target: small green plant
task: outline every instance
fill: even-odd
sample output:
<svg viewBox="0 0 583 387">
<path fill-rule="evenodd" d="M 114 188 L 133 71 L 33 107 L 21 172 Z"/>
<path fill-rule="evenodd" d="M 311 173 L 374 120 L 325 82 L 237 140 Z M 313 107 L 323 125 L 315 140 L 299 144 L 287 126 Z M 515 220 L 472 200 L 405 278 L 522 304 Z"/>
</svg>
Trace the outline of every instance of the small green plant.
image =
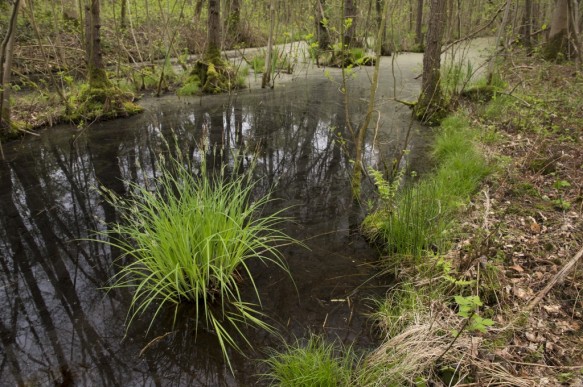
<svg viewBox="0 0 583 387">
<path fill-rule="evenodd" d="M 280 352 L 273 352 L 265 362 L 271 370 L 263 376 L 273 384 L 284 387 L 327 387 L 350 386 L 352 371 L 355 356 L 350 349 L 342 351 L 333 343 L 326 343 L 323 338 L 316 336 L 311 336 L 305 344 L 298 340 L 293 345 L 288 345 Z"/>
<path fill-rule="evenodd" d="M 461 317 L 467 319 L 466 322 L 465 329 L 469 331 L 478 331 L 484 333 L 488 330 L 486 329 L 490 327 L 495 323 L 490 319 L 483 318 L 477 313 L 477 309 L 483 305 L 479 296 L 469 296 L 465 297 L 461 296 L 454 296 L 455 301 L 458 305 L 458 310 L 457 314 Z M 458 336 L 460 332 L 454 332 L 454 335 Z"/>
<path fill-rule="evenodd" d="M 252 325 L 268 331 L 274 330 L 260 319 L 262 315 L 256 305 L 243 299 L 240 288 L 242 281 L 250 283 L 260 304 L 259 295 L 248 264 L 251 258 L 274 264 L 287 271 L 282 255 L 278 251 L 278 245 L 292 243 L 293 239 L 278 230 L 277 226 L 286 220 L 279 212 L 268 215 L 260 215 L 260 209 L 271 201 L 268 194 L 257 198 L 251 195 L 255 185 L 252 181 L 252 168 L 240 176 L 229 177 L 225 168 L 214 174 L 207 170 L 204 161 L 199 169 L 199 177 L 193 174 L 193 167 L 179 158 L 160 163 L 160 175 L 151 187 L 129 183 L 131 195 L 126 199 L 106 190 L 107 201 L 121 213 L 121 223 L 112 225 L 110 231 L 102 233 L 106 237 L 104 242 L 121 249 L 123 255 L 117 259 L 127 261 L 113 278 L 110 289 L 129 288 L 134 290 L 128 317 L 128 326 L 148 309 L 156 308 L 150 326 L 164 307 L 188 302 L 193 304 L 196 321 L 216 333 L 218 342 L 229 365 L 228 348 L 240 349 L 235 339 L 238 335 L 249 345 L 241 330 L 242 326 Z"/>
</svg>

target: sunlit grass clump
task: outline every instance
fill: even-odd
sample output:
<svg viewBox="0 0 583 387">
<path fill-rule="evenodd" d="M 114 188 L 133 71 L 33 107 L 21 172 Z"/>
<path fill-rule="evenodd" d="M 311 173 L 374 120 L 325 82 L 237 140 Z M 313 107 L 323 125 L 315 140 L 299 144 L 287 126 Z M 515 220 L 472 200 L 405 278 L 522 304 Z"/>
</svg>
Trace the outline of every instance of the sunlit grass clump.
<svg viewBox="0 0 583 387">
<path fill-rule="evenodd" d="M 252 169 L 238 177 L 228 177 L 224 167 L 220 173 L 211 174 L 203 165 L 198 176 L 194 175 L 190 167 L 175 159 L 160 166 L 160 174 L 152 188 L 130 183 L 130 198 L 123 199 L 110 192 L 109 201 L 121 212 L 121 222 L 108 233 L 110 237 L 118 235 L 111 243 L 121 249 L 123 258 L 128 262 L 114 278 L 112 288 L 131 288 L 135 290 L 128 316 L 129 324 L 151 307 L 154 312 L 154 320 L 164 307 L 187 302 L 192 304 L 198 321 L 214 332 L 226 358 L 228 346 L 240 350 L 235 337 L 239 336 L 245 341 L 241 326 L 251 325 L 271 331 L 270 326 L 261 320 L 257 305 L 244 300 L 241 291 L 241 283 L 250 283 L 259 302 L 259 294 L 248 265 L 249 260 L 254 259 L 272 263 L 287 270 L 278 247 L 293 240 L 276 228 L 285 220 L 279 212 L 266 215 L 260 211 L 270 200 L 269 195 L 253 197 Z"/>
<path fill-rule="evenodd" d="M 275 352 L 265 361 L 270 369 L 266 376 L 273 385 L 284 387 L 327 387 L 350 386 L 351 382 L 353 365 L 355 358 L 354 354 L 349 350 L 342 354 L 334 343 L 326 343 L 322 337 L 313 336 L 305 343 L 298 341 L 291 345 L 286 346 L 281 352 Z"/>
</svg>

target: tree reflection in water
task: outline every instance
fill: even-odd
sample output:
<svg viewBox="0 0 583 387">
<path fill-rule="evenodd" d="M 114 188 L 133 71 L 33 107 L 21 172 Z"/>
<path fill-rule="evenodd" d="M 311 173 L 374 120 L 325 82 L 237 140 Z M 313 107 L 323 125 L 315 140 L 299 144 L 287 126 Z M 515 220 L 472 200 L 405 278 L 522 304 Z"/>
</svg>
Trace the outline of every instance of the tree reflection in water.
<svg viewBox="0 0 583 387">
<path fill-rule="evenodd" d="M 361 211 L 353 206 L 349 189 L 349 158 L 338 139 L 347 138 L 339 95 L 331 81 L 310 81 L 288 86 L 286 90 L 262 91 L 241 96 L 216 96 L 192 105 L 174 99 L 132 119 L 96 124 L 81 133 L 66 127 L 49 130 L 38 139 L 27 139 L 5 147 L 6 161 L 0 162 L 0 298 L 1 380 L 8 385 L 231 385 L 256 383 L 257 364 L 238 354 L 231 354 L 235 375 L 229 373 L 212 332 L 199 331 L 195 336 L 189 305 L 181 307 L 177 325 L 172 325 L 173 314 L 158 319 L 148 335 L 144 334 L 150 321 L 146 314 L 125 334 L 125 318 L 131 294 L 118 290 L 107 293 L 102 289 L 115 272 L 119 253 L 103 244 L 91 242 L 92 230 L 101 230 L 117 220 L 116 209 L 106 203 L 96 188 L 100 185 L 123 196 L 127 189 L 124 180 L 144 184 L 157 177 L 156 158 L 167 149 L 166 144 L 175 145 L 195 163 L 200 161 L 197 149 L 202 142 L 209 145 L 206 157 L 214 163 L 233 165 L 234 150 L 257 162 L 258 192 L 272 188 L 279 199 L 266 212 L 288 207 L 287 213 L 294 218 L 285 231 L 310 246 L 311 252 L 294 246 L 284 250 L 298 288 L 277 269 L 252 264 L 265 312 L 285 337 L 323 331 L 334 337 L 367 345 L 368 341 L 358 286 L 371 274 L 365 263 L 375 256 L 362 240 L 349 234 L 349 225 Z M 278 339 L 261 332 L 246 332 L 254 346 L 247 355 L 260 358 L 262 347 L 278 345 Z M 335 302 L 351 296 L 350 302 Z M 358 115 L 358 103 L 351 110 Z"/>
</svg>

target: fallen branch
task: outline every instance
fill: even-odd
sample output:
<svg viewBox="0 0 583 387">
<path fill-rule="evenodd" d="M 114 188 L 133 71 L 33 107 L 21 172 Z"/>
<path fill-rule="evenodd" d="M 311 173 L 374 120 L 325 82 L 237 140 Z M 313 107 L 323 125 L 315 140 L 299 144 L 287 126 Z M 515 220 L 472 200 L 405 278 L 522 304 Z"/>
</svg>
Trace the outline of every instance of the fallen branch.
<svg viewBox="0 0 583 387">
<path fill-rule="evenodd" d="M 558 282 L 562 280 L 569 272 L 583 255 L 583 248 L 581 248 L 575 256 L 565 265 L 537 295 L 529 304 L 526 308 L 524 312 L 529 312 L 543 299 L 554 286 Z"/>
</svg>

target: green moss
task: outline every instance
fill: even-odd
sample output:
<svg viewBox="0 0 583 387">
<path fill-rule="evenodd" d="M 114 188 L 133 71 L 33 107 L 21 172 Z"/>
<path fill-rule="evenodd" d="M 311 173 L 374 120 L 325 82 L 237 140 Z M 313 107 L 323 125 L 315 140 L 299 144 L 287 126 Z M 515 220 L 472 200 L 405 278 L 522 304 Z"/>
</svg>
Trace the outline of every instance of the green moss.
<svg viewBox="0 0 583 387">
<path fill-rule="evenodd" d="M 122 90 L 114 86 L 110 86 L 106 88 L 96 88 L 92 87 L 88 84 L 84 84 L 79 88 L 79 93 L 71 98 L 70 103 L 74 110 L 66 113 L 65 118 L 73 122 L 84 122 L 105 119 L 111 119 L 119 117 L 125 117 L 136 114 L 144 110 L 133 102 L 135 97 L 132 93 Z"/>
<path fill-rule="evenodd" d="M 198 77 L 201 87 L 202 92 L 209 94 L 216 94 L 233 90 L 239 88 L 239 84 L 236 69 L 229 63 L 219 57 L 209 61 L 198 61 L 190 75 Z"/>
</svg>

